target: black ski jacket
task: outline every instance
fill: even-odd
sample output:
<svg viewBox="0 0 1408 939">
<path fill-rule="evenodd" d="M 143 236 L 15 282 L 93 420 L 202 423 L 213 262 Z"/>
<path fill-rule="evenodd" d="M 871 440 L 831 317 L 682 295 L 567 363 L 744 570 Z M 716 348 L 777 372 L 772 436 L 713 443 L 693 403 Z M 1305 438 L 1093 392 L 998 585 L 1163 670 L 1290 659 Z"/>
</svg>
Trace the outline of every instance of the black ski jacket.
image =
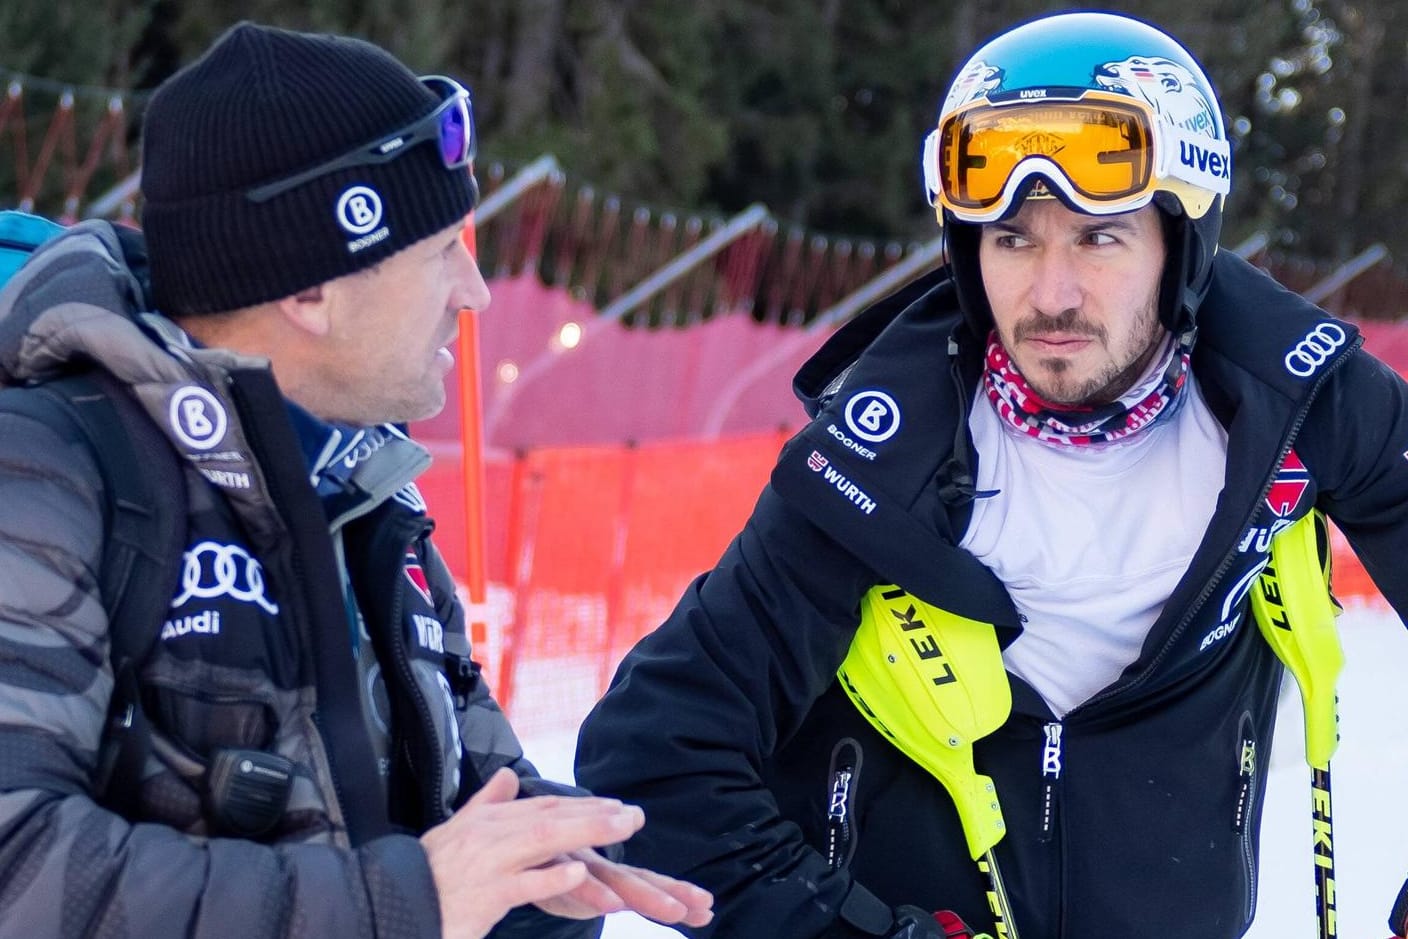
<svg viewBox="0 0 1408 939">
<path fill-rule="evenodd" d="M 965 420 L 981 374 L 982 343 L 963 323 L 951 282 L 941 270 L 872 308 L 834 336 L 800 372 L 795 385 L 814 418 L 786 447 L 751 517 L 713 571 L 695 580 L 669 618 L 630 653 L 582 730 L 577 757 L 581 783 L 643 805 L 649 823 L 628 846 L 628 859 L 697 882 L 716 893 L 716 919 L 693 935 L 720 937 L 856 937 L 887 933 L 892 906 L 955 910 L 974 928 L 992 930 L 982 876 L 968 854 L 956 812 L 942 786 L 870 727 L 834 680 L 856 626 L 859 600 L 873 585 L 895 583 L 941 608 L 995 625 L 1006 642 L 1021 629 L 1007 591 L 987 568 L 956 546 L 971 515 L 973 454 Z M 1246 597 L 1276 532 L 1318 505 L 1338 524 L 1395 610 L 1408 611 L 1408 384 L 1365 352 L 1353 327 L 1332 318 L 1225 251 L 1200 316 L 1192 370 L 1228 436 L 1225 485 L 1199 549 L 1148 635 L 1140 656 L 1117 681 L 1057 721 L 1033 690 L 1014 678 L 1012 717 L 976 747 L 977 769 L 995 779 L 1008 831 L 996 848 L 1021 935 L 1038 939 L 1183 935 L 1219 939 L 1242 936 L 1254 913 L 1263 765 L 1245 755 L 1268 754 L 1282 667 L 1250 621 Z M 878 443 L 856 438 L 844 412 L 878 391 L 891 398 L 898 428 Z M 1129 511 L 1160 493 L 1132 492 Z"/>
</svg>

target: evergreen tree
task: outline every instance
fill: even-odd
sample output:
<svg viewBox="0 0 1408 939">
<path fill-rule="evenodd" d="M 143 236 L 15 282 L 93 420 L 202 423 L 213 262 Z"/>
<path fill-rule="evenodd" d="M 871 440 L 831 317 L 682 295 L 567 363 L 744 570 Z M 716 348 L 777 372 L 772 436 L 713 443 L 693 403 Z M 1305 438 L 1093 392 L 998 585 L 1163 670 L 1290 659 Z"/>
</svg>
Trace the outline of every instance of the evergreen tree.
<svg viewBox="0 0 1408 939">
<path fill-rule="evenodd" d="M 785 224 L 863 237 L 910 240 L 931 237 L 937 230 L 920 190 L 919 149 L 956 65 L 986 39 L 1019 21 L 1076 5 L 1038 0 L 963 0 L 925 4 L 897 0 L 420 0 L 411 7 L 352 0 L 206 0 L 112 0 L 103 6 L 59 0 L 0 5 L 0 69 L 50 80 L 26 87 L 31 160 L 63 86 L 136 90 L 130 104 L 243 17 L 292 28 L 349 32 L 383 44 L 418 70 L 446 72 L 469 80 L 486 146 L 481 159 L 516 164 L 553 152 L 573 178 L 642 203 L 729 214 L 761 201 Z M 1278 250 L 1328 261 L 1344 259 L 1378 240 L 1408 259 L 1408 237 L 1396 217 L 1408 194 L 1408 124 L 1401 120 L 1408 84 L 1401 57 L 1408 44 L 1408 12 L 1399 0 L 1201 0 L 1118 0 L 1108 6 L 1162 25 L 1196 51 L 1218 88 L 1234 142 L 1234 189 L 1223 230 L 1228 244 L 1264 232 Z M 14 192 L 16 175 L 9 132 L 0 138 L 0 191 Z M 103 94 L 80 96 L 79 120 L 91 129 L 107 104 Z M 56 173 L 43 194 L 53 201 L 60 185 Z"/>
</svg>

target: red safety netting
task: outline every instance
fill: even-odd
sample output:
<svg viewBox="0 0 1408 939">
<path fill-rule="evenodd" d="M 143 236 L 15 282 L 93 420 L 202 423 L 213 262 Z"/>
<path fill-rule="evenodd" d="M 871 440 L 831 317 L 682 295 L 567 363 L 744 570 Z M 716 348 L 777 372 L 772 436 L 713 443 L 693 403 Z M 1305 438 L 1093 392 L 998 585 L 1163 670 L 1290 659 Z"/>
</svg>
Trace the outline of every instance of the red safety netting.
<svg viewBox="0 0 1408 939">
<path fill-rule="evenodd" d="M 800 427 L 806 417 L 791 391 L 791 376 L 827 335 L 757 322 L 744 315 L 723 316 L 689 328 L 635 329 L 601 318 L 585 303 L 528 277 L 494 281 L 492 305 L 480 318 L 485 445 L 512 450 L 534 447 L 700 437 Z M 458 425 L 458 406 L 453 400 L 444 412 L 419 427 L 419 434 L 437 439 L 454 439 Z M 760 360 L 768 367 L 753 375 Z M 576 345 L 563 346 L 564 336 Z"/>
<path fill-rule="evenodd" d="M 712 566 L 745 519 L 763 486 L 784 437 L 762 433 L 714 441 L 659 442 L 632 447 L 545 448 L 517 456 L 493 455 L 487 467 L 490 599 L 489 632 L 477 653 L 491 682 L 522 731 L 554 726 L 568 715 L 581 715 L 600 694 L 621 656 L 668 613 L 693 578 Z M 465 551 L 454 523 L 464 508 L 457 449 L 437 444 L 435 464 L 419 481 L 434 514 L 441 520 L 439 544 L 453 570 L 464 571 Z"/>
</svg>

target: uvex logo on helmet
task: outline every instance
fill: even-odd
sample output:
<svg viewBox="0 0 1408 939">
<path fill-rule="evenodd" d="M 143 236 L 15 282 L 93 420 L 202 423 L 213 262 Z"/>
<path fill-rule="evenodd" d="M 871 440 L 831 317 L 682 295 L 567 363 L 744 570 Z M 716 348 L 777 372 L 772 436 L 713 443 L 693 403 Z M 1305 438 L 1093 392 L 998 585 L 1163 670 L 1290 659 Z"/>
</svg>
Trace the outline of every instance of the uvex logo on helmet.
<svg viewBox="0 0 1408 939">
<path fill-rule="evenodd" d="M 1211 178 L 1225 180 L 1230 179 L 1231 163 L 1224 153 L 1204 146 L 1194 141 L 1183 140 L 1179 142 L 1179 161 L 1187 168 L 1201 174 L 1206 174 Z"/>
</svg>

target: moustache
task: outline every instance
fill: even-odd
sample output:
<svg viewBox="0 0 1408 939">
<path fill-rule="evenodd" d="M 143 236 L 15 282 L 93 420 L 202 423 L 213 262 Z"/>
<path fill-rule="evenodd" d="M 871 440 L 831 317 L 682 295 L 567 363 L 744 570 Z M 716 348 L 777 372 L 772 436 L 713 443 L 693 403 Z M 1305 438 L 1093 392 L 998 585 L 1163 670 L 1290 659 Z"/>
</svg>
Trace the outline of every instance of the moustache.
<svg viewBox="0 0 1408 939">
<path fill-rule="evenodd" d="M 1096 339 L 1103 342 L 1107 336 L 1103 327 L 1083 319 L 1078 311 L 1071 307 L 1055 317 L 1039 315 L 1025 319 L 1016 324 L 1013 331 L 1014 341 L 1020 341 L 1052 334 L 1075 335 Z"/>
</svg>

